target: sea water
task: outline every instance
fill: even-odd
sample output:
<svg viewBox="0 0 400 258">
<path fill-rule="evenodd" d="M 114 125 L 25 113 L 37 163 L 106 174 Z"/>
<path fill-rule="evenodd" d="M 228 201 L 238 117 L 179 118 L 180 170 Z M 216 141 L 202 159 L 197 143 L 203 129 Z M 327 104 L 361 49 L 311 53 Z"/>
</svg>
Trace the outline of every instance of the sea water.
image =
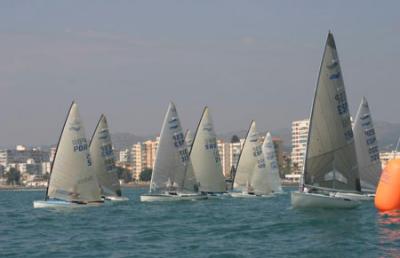
<svg viewBox="0 0 400 258">
<path fill-rule="evenodd" d="M 216 257 L 379 257 L 400 257 L 400 216 L 377 213 L 372 202 L 365 203 L 360 207 L 349 210 L 339 210 L 317 209 L 305 211 L 291 208 L 289 191 L 296 189 L 284 189 L 287 193 L 271 198 L 233 198 L 163 203 L 141 203 L 138 198 L 147 189 L 124 189 L 123 193 L 131 199 L 127 202 L 101 206 L 59 210 L 41 209 L 33 209 L 32 201 L 44 199 L 44 191 L 0 191 L 0 257 Z"/>
</svg>

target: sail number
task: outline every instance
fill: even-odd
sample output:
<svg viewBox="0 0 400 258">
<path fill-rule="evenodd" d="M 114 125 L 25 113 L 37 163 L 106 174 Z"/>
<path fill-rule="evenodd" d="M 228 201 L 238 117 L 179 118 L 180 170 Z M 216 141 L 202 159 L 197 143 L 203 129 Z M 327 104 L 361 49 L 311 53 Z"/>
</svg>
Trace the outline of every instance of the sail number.
<svg viewBox="0 0 400 258">
<path fill-rule="evenodd" d="M 184 137 L 183 133 L 177 133 L 173 135 L 174 145 L 177 148 L 182 147 L 180 146 L 184 145 L 185 141 L 184 142 Z"/>
<path fill-rule="evenodd" d="M 72 141 L 73 145 L 73 151 L 76 152 L 78 151 L 79 152 L 87 150 L 88 148 L 87 142 L 85 138 L 79 138 L 81 139 L 77 139 Z"/>
</svg>

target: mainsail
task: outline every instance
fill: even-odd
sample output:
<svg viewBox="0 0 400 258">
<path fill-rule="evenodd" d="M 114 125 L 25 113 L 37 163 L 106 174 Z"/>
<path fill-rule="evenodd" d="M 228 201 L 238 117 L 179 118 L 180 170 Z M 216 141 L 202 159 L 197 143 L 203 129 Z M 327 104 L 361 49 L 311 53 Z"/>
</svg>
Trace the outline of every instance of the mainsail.
<svg viewBox="0 0 400 258">
<path fill-rule="evenodd" d="M 90 202 L 100 200 L 100 189 L 96 178 L 92 169 L 92 163 L 84 130 L 78 110 L 77 104 L 73 102 L 70 109 L 60 137 L 56 151 L 55 157 L 53 162 L 47 191 L 45 199 L 52 198 L 68 201 Z"/>
<path fill-rule="evenodd" d="M 190 152 L 192 147 L 193 141 L 193 136 L 190 130 L 187 130 L 185 134 L 185 141 L 188 148 L 189 154 Z"/>
<path fill-rule="evenodd" d="M 90 142 L 90 151 L 92 158 L 93 169 L 100 185 L 103 195 L 121 196 L 121 190 L 119 182 L 115 165 L 115 157 L 113 152 L 111 139 L 106 118 L 103 114 L 101 116 L 98 123 Z"/>
<path fill-rule="evenodd" d="M 276 192 L 280 192 L 282 191 L 281 182 L 278 163 L 276 157 L 274 145 L 272 139 L 271 134 L 268 132 L 265 137 L 263 144 L 262 149 L 264 156 L 267 170 L 271 177 L 270 188 L 271 186 L 272 191 Z"/>
<path fill-rule="evenodd" d="M 333 35 L 329 32 L 322 61 L 311 114 L 307 148 L 306 153 L 304 169 L 304 184 L 319 187 L 342 190 L 355 191 L 360 191 L 360 185 L 354 141 L 343 78 Z"/>
<path fill-rule="evenodd" d="M 248 190 L 248 189 L 251 184 L 251 180 L 254 169 L 256 165 L 257 160 L 256 160 L 255 156 L 260 156 L 262 153 L 261 146 L 259 143 L 258 134 L 256 130 L 256 125 L 254 121 L 252 121 L 249 128 L 248 132 L 239 157 L 237 165 L 236 174 L 234 179 L 233 188 L 236 191 L 240 191 L 244 192 Z"/>
<path fill-rule="evenodd" d="M 381 172 L 381 165 L 378 146 L 376 138 L 376 134 L 373 123 L 368 103 L 365 97 L 363 97 L 356 116 L 354 125 L 353 127 L 355 144 L 360 175 L 361 186 L 363 190 L 375 190 L 379 181 Z"/>
<path fill-rule="evenodd" d="M 191 159 L 196 178 L 200 184 L 200 190 L 203 192 L 225 192 L 226 190 L 224 177 L 222 171 L 221 159 L 219 154 L 216 136 L 211 116 L 208 107 L 205 107 L 196 132 L 190 154 Z"/>
<path fill-rule="evenodd" d="M 171 102 L 169 106 L 161 129 L 160 138 L 151 180 L 150 191 L 151 193 L 171 190 L 172 188 L 177 191 L 182 191 L 197 192 L 197 183 L 194 174 L 183 132 L 175 105 Z"/>
</svg>

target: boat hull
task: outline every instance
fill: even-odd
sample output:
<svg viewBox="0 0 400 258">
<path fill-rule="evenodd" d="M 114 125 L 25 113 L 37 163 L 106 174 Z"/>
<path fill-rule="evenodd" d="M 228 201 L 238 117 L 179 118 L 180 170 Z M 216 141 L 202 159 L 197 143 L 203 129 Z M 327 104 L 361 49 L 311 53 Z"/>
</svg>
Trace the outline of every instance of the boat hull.
<svg viewBox="0 0 400 258">
<path fill-rule="evenodd" d="M 207 196 L 208 199 L 223 199 L 232 197 L 229 195 L 231 194 L 224 192 L 226 193 L 219 193 L 221 192 L 216 193 L 210 192 L 206 192 L 208 193 L 202 193 L 202 194 Z"/>
<path fill-rule="evenodd" d="M 238 192 L 232 192 L 228 194 L 230 195 L 230 196 L 234 198 L 261 198 L 259 197 L 269 198 L 274 196 L 273 194 L 263 195 L 250 194 L 246 193 Z"/>
<path fill-rule="evenodd" d="M 106 201 L 118 202 L 122 202 L 129 201 L 129 198 L 122 196 L 105 196 L 104 199 Z"/>
<path fill-rule="evenodd" d="M 33 203 L 33 207 L 36 208 L 69 208 L 88 207 L 99 206 L 103 204 L 103 202 L 99 201 L 100 202 L 80 203 L 76 203 L 67 201 L 57 200 L 42 200 L 38 201 L 34 201 Z"/>
<path fill-rule="evenodd" d="M 374 194 L 364 194 L 350 193 L 337 192 L 331 194 L 336 197 L 347 198 L 351 200 L 358 201 L 373 201 L 375 196 Z"/>
<path fill-rule="evenodd" d="M 207 199 L 207 195 L 197 194 L 179 194 L 175 195 L 167 194 L 145 194 L 140 196 L 141 203 L 142 202 L 161 202 L 180 201 L 189 201 L 202 200 Z"/>
<path fill-rule="evenodd" d="M 340 208 L 347 209 L 354 208 L 360 205 L 360 202 L 346 198 L 337 197 L 314 193 L 292 192 L 291 195 L 291 203 L 293 208 Z"/>
</svg>

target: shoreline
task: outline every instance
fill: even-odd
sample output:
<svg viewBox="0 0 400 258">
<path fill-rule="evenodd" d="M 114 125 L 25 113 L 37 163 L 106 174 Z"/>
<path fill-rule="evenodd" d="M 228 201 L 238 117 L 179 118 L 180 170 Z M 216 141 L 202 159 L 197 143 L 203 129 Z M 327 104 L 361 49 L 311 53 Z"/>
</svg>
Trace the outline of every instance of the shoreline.
<svg viewBox="0 0 400 258">
<path fill-rule="evenodd" d="M 31 190 L 33 191 L 40 190 L 44 190 L 48 187 L 44 186 L 34 186 L 8 185 L 0 185 L 0 191 L 15 190 L 23 190 L 27 191 Z M 123 188 L 130 188 L 135 189 L 148 188 L 150 184 L 150 182 L 138 182 L 140 183 L 134 182 L 136 183 L 125 183 L 121 184 L 122 189 Z M 295 187 L 299 185 L 297 182 L 282 182 L 282 186 L 285 187 Z"/>
</svg>

